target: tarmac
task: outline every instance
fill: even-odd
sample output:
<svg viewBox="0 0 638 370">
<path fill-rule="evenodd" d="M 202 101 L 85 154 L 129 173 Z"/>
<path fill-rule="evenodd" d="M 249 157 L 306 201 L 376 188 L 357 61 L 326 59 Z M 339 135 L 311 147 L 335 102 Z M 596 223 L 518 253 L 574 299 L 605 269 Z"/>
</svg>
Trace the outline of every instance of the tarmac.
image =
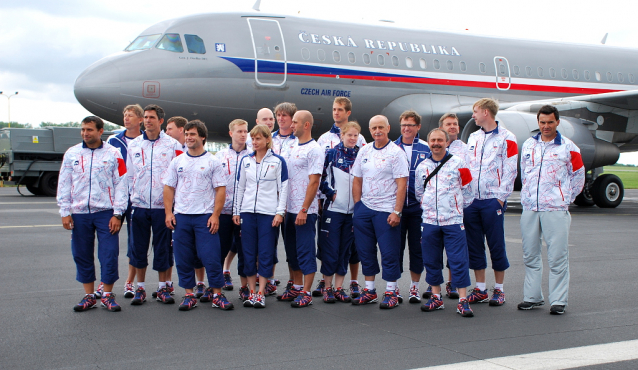
<svg viewBox="0 0 638 370">
<path fill-rule="evenodd" d="M 574 349 L 578 347 L 638 340 L 638 268 L 638 190 L 626 190 L 624 202 L 616 209 L 571 207 L 570 263 L 571 277 L 569 305 L 564 316 L 549 315 L 549 304 L 530 311 L 518 311 L 516 305 L 521 301 L 524 275 L 519 222 L 521 207 L 513 193 L 506 215 L 505 230 L 510 267 L 505 280 L 506 305 L 498 307 L 474 303 L 475 318 L 463 318 L 455 312 L 456 300 L 444 298 L 446 309 L 426 314 L 415 304 L 404 303 L 393 310 L 380 310 L 378 305 L 327 304 L 318 299 L 308 308 L 296 309 L 269 296 L 265 310 L 241 307 L 236 289 L 225 294 L 237 306 L 231 311 L 221 311 L 203 303 L 190 312 L 177 311 L 184 289 L 176 288 L 176 304 L 168 305 L 152 300 L 149 293 L 157 286 L 157 274 L 149 269 L 147 276 L 148 301 L 143 306 L 131 306 L 122 294 L 127 267 L 125 230 L 120 233 L 120 278 L 114 289 L 123 311 L 112 314 L 101 307 L 78 314 L 71 309 L 83 296 L 82 286 L 75 279 L 75 268 L 70 249 L 70 232 L 62 228 L 55 198 L 19 196 L 15 188 L 0 188 L 0 367 L 23 369 L 129 369 L 133 368 L 200 369 L 297 369 L 301 368 L 406 369 L 445 365 L 461 368 L 466 361 L 478 361 L 489 364 L 490 359 L 549 351 Z M 638 369 L 637 355 L 621 361 L 585 367 L 589 369 Z M 285 284 L 287 277 L 286 263 L 279 263 L 275 276 Z M 410 275 L 406 271 L 398 284 L 403 294 L 407 296 Z M 565 368 L 559 362 L 535 368 Z M 280 240 L 279 259 L 285 262 L 285 253 Z M 545 262 L 544 291 L 547 299 L 547 266 Z M 488 288 L 494 284 L 493 275 L 488 271 Z M 377 289 L 383 291 L 384 283 L 378 276 Z M 235 283 L 239 281 L 233 265 Z"/>
</svg>

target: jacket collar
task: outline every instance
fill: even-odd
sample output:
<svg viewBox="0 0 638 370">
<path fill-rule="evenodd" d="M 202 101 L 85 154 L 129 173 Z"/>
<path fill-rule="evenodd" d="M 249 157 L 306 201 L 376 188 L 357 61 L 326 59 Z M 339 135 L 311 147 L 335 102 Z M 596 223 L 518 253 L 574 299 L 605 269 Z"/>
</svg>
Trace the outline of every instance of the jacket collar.
<svg viewBox="0 0 638 370">
<path fill-rule="evenodd" d="M 553 141 L 555 145 L 561 145 L 562 141 L 562 137 L 559 131 L 557 131 L 557 135 L 555 139 Z M 535 140 L 540 142 L 542 140 L 541 137 L 541 133 L 539 132 L 538 134 L 534 136 L 534 138 Z"/>
</svg>

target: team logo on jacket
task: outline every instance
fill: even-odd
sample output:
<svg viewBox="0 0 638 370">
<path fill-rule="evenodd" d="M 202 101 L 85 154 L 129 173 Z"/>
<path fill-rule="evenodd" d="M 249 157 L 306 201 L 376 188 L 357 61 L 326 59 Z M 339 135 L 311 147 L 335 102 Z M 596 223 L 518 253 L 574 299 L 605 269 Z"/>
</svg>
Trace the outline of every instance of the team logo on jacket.
<svg viewBox="0 0 638 370">
<path fill-rule="evenodd" d="M 183 171 L 183 167 L 179 167 L 178 169 L 178 173 L 184 172 Z"/>
<path fill-rule="evenodd" d="M 245 168 L 249 168 L 250 167 L 250 163 L 246 163 L 245 166 Z"/>
<path fill-rule="evenodd" d="M 362 163 L 364 164 L 367 163 L 368 159 L 366 158 L 367 159 L 363 159 Z"/>
<path fill-rule="evenodd" d="M 135 158 L 138 158 L 142 155 L 140 153 L 136 153 L 135 156 Z"/>
<path fill-rule="evenodd" d="M 222 163 L 222 167 L 225 168 L 226 167 L 226 163 Z"/>
<path fill-rule="evenodd" d="M 74 161 L 73 165 L 79 165 L 79 161 L 77 160 L 75 161 Z"/>
<path fill-rule="evenodd" d="M 425 154 L 421 153 L 423 154 L 420 154 L 420 158 L 423 159 L 425 159 Z"/>
<path fill-rule="evenodd" d="M 468 151 L 473 151 L 474 150 L 474 146 L 470 146 L 468 149 Z"/>
<path fill-rule="evenodd" d="M 162 157 L 165 157 L 166 155 L 166 153 L 161 153 Z"/>
<path fill-rule="evenodd" d="M 529 153 L 525 155 L 526 159 L 529 159 L 531 155 Z"/>
<path fill-rule="evenodd" d="M 205 170 L 205 167 L 200 167 L 200 170 Z"/>
</svg>

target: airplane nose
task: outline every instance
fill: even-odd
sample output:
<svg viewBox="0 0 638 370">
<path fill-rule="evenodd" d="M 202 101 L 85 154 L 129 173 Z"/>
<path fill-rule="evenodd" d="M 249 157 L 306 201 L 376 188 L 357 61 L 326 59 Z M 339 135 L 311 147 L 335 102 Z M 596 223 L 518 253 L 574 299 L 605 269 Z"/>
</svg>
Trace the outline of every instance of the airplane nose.
<svg viewBox="0 0 638 370">
<path fill-rule="evenodd" d="M 120 103 L 120 76 L 118 68 L 113 62 L 112 58 L 107 57 L 97 62 L 90 66 L 83 72 L 78 77 L 75 82 L 74 91 L 76 98 L 82 106 L 95 115 L 112 122 L 118 122 L 121 120 Z"/>
</svg>

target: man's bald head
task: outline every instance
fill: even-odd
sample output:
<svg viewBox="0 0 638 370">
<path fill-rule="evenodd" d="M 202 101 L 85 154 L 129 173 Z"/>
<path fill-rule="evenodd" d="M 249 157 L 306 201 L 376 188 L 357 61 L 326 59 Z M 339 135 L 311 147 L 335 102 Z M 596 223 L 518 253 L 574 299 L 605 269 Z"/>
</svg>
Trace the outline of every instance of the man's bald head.
<svg viewBox="0 0 638 370">
<path fill-rule="evenodd" d="M 390 125 L 389 124 L 388 118 L 382 115 L 377 115 L 371 118 L 369 123 L 370 127 L 372 127 L 374 123 L 374 125 L 382 124 L 386 126 Z"/>
<path fill-rule="evenodd" d="M 256 121 L 257 125 L 264 125 L 268 127 L 271 132 L 273 130 L 275 121 L 273 112 L 268 108 L 263 108 L 258 111 Z"/>
<path fill-rule="evenodd" d="M 309 111 L 305 110 L 299 110 L 301 111 L 297 111 L 293 117 L 293 121 L 296 117 L 297 118 L 304 123 L 309 122 L 311 127 L 313 127 L 312 126 L 314 122 L 312 114 Z"/>
<path fill-rule="evenodd" d="M 300 110 L 295 113 L 292 119 L 292 126 L 294 135 L 300 139 L 300 143 L 303 138 L 304 140 L 308 137 L 311 137 L 311 133 L 312 127 L 314 122 L 312 114 L 306 110 Z"/>
<path fill-rule="evenodd" d="M 388 136 L 390 130 L 390 126 L 387 117 L 382 115 L 378 115 L 371 118 L 369 122 L 369 128 L 372 136 L 375 141 L 375 146 L 380 147 L 386 144 L 389 139 Z"/>
</svg>

